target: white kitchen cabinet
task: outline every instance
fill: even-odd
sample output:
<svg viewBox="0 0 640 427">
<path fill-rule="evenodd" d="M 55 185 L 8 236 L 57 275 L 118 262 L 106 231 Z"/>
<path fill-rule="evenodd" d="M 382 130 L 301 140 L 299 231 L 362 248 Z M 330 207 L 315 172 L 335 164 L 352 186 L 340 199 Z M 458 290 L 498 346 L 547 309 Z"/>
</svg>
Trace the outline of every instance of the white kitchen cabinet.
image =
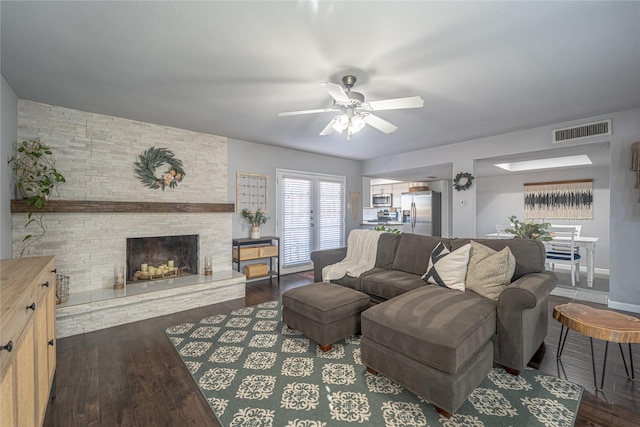
<svg viewBox="0 0 640 427">
<path fill-rule="evenodd" d="M 409 184 L 408 182 L 404 182 L 402 183 L 397 183 L 393 184 L 393 206 L 401 209 L 402 193 L 408 192 L 409 188 Z"/>
</svg>

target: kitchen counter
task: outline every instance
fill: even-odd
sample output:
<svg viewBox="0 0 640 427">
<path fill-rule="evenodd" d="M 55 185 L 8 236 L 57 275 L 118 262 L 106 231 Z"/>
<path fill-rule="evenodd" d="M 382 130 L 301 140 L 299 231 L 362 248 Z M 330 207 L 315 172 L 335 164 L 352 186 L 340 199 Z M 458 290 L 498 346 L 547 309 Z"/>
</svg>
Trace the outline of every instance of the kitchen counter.
<svg viewBox="0 0 640 427">
<path fill-rule="evenodd" d="M 401 226 L 404 224 L 402 222 L 396 221 L 390 221 L 370 222 L 366 221 L 359 224 L 362 226 L 391 226 L 396 227 Z"/>
</svg>

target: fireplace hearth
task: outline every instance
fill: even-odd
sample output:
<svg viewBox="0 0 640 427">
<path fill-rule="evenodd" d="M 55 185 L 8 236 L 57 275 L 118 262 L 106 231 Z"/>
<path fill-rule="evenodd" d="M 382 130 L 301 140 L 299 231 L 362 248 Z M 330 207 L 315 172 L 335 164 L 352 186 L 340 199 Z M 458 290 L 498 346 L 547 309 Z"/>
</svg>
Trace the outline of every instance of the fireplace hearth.
<svg viewBox="0 0 640 427">
<path fill-rule="evenodd" d="M 194 274 L 198 273 L 198 235 L 180 235 L 174 236 L 126 238 L 127 281 L 153 280 Z"/>
</svg>

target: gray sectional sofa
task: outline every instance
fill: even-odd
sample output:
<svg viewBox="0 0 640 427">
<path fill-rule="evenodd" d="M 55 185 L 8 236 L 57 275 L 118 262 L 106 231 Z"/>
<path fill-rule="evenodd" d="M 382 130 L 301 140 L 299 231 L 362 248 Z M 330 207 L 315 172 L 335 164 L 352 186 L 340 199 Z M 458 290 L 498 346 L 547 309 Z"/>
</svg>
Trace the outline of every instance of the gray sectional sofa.
<svg viewBox="0 0 640 427">
<path fill-rule="evenodd" d="M 420 278 L 427 271 L 429 255 L 441 241 L 453 252 L 472 240 L 461 238 L 446 238 L 406 234 L 382 233 L 379 239 L 375 267 L 356 278 L 346 276 L 331 282 L 366 293 L 375 305 L 362 313 L 362 360 L 371 371 L 379 372 L 393 379 L 415 393 L 429 400 L 445 413 L 454 413 L 495 363 L 504 366 L 507 371 L 516 375 L 524 369 L 547 335 L 548 313 L 548 295 L 557 283 L 555 274 L 545 270 L 545 250 L 542 242 L 525 239 L 472 239 L 498 252 L 508 246 L 516 261 L 515 271 L 510 284 L 501 292 L 497 300 L 486 298 L 469 290 L 461 291 L 426 283 Z M 323 267 L 344 260 L 347 248 L 312 252 L 316 281 L 320 281 Z"/>
</svg>

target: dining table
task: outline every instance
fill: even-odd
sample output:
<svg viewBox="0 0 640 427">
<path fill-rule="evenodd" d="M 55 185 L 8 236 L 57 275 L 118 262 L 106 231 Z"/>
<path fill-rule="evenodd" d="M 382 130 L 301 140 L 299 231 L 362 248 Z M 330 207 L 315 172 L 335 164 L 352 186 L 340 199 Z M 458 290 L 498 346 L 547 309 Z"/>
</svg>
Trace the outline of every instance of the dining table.
<svg viewBox="0 0 640 427">
<path fill-rule="evenodd" d="M 597 237 L 579 236 L 574 238 L 575 247 L 584 248 L 586 253 L 587 286 L 591 288 L 593 284 L 595 268 L 594 263 L 594 259 L 596 244 L 600 238 Z M 486 234 L 486 237 L 493 238 L 512 238 L 513 235 L 503 233 L 499 233 L 494 233 Z M 566 241 L 570 240 L 569 237 L 557 237 L 551 240 Z"/>
</svg>

